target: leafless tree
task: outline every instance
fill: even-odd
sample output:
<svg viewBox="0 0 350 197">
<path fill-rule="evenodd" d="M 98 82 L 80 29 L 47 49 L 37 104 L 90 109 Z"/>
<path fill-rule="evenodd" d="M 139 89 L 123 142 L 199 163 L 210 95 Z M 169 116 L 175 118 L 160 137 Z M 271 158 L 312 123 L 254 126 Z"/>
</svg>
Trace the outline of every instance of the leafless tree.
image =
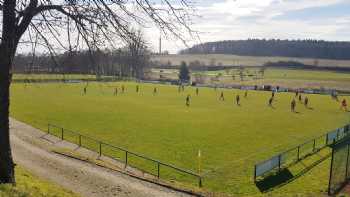
<svg viewBox="0 0 350 197">
<path fill-rule="evenodd" d="M 128 51 L 130 56 L 130 60 L 129 65 L 131 66 L 132 72 L 132 77 L 136 77 L 138 79 L 142 78 L 143 72 L 144 67 L 147 66 L 149 57 L 147 49 L 147 45 L 144 39 L 143 32 L 140 30 L 134 32 L 134 36 L 131 36 L 135 39 L 130 39 L 128 42 Z"/>
<path fill-rule="evenodd" d="M 165 35 L 172 35 L 184 41 L 183 33 L 193 33 L 190 27 L 191 23 L 191 17 L 194 12 L 193 5 L 189 0 L 0 0 L 1 25 L 0 62 L 0 183 L 15 183 L 14 172 L 14 164 L 12 158 L 9 137 L 9 89 L 11 78 L 11 69 L 16 52 L 18 48 L 30 43 L 34 48 L 41 47 L 46 47 L 53 58 L 58 51 L 66 51 L 70 52 L 84 48 L 91 50 L 96 50 L 102 47 L 113 47 L 124 41 L 133 40 L 138 39 L 131 30 L 134 25 L 147 26 L 151 22 L 157 26 Z"/>
</svg>

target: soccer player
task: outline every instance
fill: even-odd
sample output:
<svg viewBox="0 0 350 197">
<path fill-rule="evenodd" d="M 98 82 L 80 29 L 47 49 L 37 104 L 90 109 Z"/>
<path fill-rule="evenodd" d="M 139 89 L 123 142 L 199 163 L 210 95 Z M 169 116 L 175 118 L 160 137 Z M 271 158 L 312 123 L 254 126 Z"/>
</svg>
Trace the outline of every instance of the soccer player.
<svg viewBox="0 0 350 197">
<path fill-rule="evenodd" d="M 190 105 L 190 95 L 187 95 L 186 100 L 186 106 L 189 107 Z"/>
<path fill-rule="evenodd" d="M 125 88 L 123 84 L 121 88 L 122 89 L 122 93 L 126 92 L 125 91 Z"/>
<path fill-rule="evenodd" d="M 275 91 L 272 91 L 272 98 L 276 97 L 275 96 Z"/>
<path fill-rule="evenodd" d="M 87 87 L 84 87 L 83 92 L 85 96 L 87 92 Z"/>
<path fill-rule="evenodd" d="M 291 103 L 291 111 L 294 112 L 295 112 L 296 102 L 294 98 Z"/>
<path fill-rule="evenodd" d="M 224 94 L 222 90 L 219 100 L 224 101 L 225 99 L 224 98 Z"/>
<path fill-rule="evenodd" d="M 118 94 L 118 88 L 116 86 L 114 93 L 115 96 L 119 95 Z"/>
<path fill-rule="evenodd" d="M 136 88 L 136 93 L 140 92 L 139 91 L 139 85 L 137 85 Z"/>
<path fill-rule="evenodd" d="M 199 95 L 199 88 L 197 86 L 196 91 L 196 95 Z"/>
<path fill-rule="evenodd" d="M 347 111 L 347 102 L 344 98 L 343 101 L 341 103 L 341 109 Z"/>
<path fill-rule="evenodd" d="M 301 101 L 302 103 L 302 96 L 303 95 L 299 94 L 299 99 L 298 97 L 300 103 Z"/>
<path fill-rule="evenodd" d="M 338 96 L 335 92 L 334 96 L 333 96 L 336 101 L 339 102 Z"/>
<path fill-rule="evenodd" d="M 236 103 L 239 107 L 240 103 L 240 96 L 238 94 L 236 97 Z"/>
<path fill-rule="evenodd" d="M 246 99 L 248 95 L 248 90 L 246 90 L 244 96 Z"/>
<path fill-rule="evenodd" d="M 299 93 L 298 89 L 295 93 L 295 97 L 298 97 Z"/>
<path fill-rule="evenodd" d="M 155 87 L 154 86 L 153 95 L 156 95 L 157 93 L 157 88 Z"/>
<path fill-rule="evenodd" d="M 304 100 L 304 105 L 307 109 L 308 107 L 309 100 L 307 96 L 306 96 Z"/>
<path fill-rule="evenodd" d="M 269 99 L 269 103 L 268 106 L 273 107 L 272 105 L 273 103 L 274 97 L 272 97 Z"/>
</svg>

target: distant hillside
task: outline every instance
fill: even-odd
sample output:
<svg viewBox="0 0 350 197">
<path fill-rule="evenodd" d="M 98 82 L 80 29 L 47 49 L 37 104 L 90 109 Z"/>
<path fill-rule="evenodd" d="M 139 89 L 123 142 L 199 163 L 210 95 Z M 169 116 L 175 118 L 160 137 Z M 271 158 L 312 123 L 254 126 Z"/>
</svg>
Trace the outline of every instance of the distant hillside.
<svg viewBox="0 0 350 197">
<path fill-rule="evenodd" d="M 226 41 L 210 42 L 194 46 L 188 49 L 180 51 L 180 54 L 231 54 L 245 56 L 261 56 L 274 57 L 272 56 L 287 57 L 312 58 L 317 59 L 346 60 L 350 60 L 350 42 L 333 42 L 318 40 L 268 40 L 251 39 L 247 40 L 230 40 Z"/>
</svg>

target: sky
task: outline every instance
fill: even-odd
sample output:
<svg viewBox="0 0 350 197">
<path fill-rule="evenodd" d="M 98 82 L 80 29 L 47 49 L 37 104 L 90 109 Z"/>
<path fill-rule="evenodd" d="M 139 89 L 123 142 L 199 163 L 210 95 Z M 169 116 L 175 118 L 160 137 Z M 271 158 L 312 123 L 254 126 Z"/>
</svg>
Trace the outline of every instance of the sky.
<svg viewBox="0 0 350 197">
<path fill-rule="evenodd" d="M 189 46 L 196 44 L 212 41 L 227 40 L 235 40 L 253 38 L 280 39 L 317 39 L 337 41 L 350 41 L 350 0 L 197 0 L 195 6 L 198 17 L 193 18 L 193 22 L 192 29 L 198 31 L 200 39 L 187 37 L 187 43 Z M 186 47 L 182 42 L 170 37 L 166 38 L 162 35 L 162 48 L 173 54 Z M 160 32 L 155 28 L 148 28 L 144 30 L 145 36 L 153 50 L 158 51 Z"/>
</svg>

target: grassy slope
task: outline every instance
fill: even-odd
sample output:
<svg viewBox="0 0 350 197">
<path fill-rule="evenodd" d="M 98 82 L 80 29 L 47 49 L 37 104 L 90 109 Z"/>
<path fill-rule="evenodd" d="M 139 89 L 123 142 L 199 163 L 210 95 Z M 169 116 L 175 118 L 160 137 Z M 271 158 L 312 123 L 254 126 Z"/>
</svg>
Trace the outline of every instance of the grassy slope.
<svg viewBox="0 0 350 197">
<path fill-rule="evenodd" d="M 153 97 L 152 92 L 154 85 L 141 84 L 141 94 L 135 94 L 135 83 L 124 83 L 127 88 L 127 93 L 113 97 L 113 87 L 122 85 L 117 83 L 111 84 L 102 84 L 90 83 L 88 89 L 88 96 L 81 95 L 83 84 L 64 85 L 52 84 L 33 85 L 26 88 L 23 84 L 12 84 L 12 95 L 11 116 L 45 130 L 47 122 L 55 123 L 82 133 L 129 149 L 184 168 L 197 171 L 197 152 L 201 148 L 203 164 L 203 171 L 207 173 L 204 180 L 204 185 L 211 190 L 220 191 L 233 194 L 250 195 L 260 195 L 259 191 L 253 183 L 252 178 L 253 167 L 254 163 L 265 159 L 280 151 L 284 150 L 311 138 L 322 134 L 349 122 L 349 114 L 339 110 L 339 104 L 331 100 L 329 96 L 311 95 L 309 97 L 314 110 L 309 110 L 300 105 L 298 107 L 299 114 L 290 113 L 289 106 L 293 94 L 283 93 L 277 95 L 276 109 L 267 108 L 267 103 L 270 93 L 251 91 L 247 99 L 242 99 L 242 107 L 233 105 L 233 99 L 236 94 L 243 94 L 238 90 L 223 90 L 226 97 L 226 102 L 218 102 L 219 91 L 205 88 L 201 89 L 199 97 L 194 95 L 194 89 L 188 87 L 185 93 L 177 93 L 177 86 L 168 86 L 156 85 L 159 89 L 159 95 Z M 310 193 L 317 193 L 326 187 L 327 166 L 305 175 L 306 183 L 299 179 L 273 192 L 277 194 Z M 192 104 L 190 108 L 185 107 L 184 102 L 187 94 L 192 94 Z M 130 160 L 138 165 L 140 161 Z M 174 175 L 166 171 L 167 176 Z M 316 181 L 310 185 L 309 180 Z"/>
<path fill-rule="evenodd" d="M 53 184 L 40 179 L 32 175 L 28 172 L 20 167 L 16 167 L 16 179 L 17 183 L 15 187 L 10 185 L 0 185 L 0 197 L 77 197 L 79 196 L 73 193 Z"/>
</svg>

